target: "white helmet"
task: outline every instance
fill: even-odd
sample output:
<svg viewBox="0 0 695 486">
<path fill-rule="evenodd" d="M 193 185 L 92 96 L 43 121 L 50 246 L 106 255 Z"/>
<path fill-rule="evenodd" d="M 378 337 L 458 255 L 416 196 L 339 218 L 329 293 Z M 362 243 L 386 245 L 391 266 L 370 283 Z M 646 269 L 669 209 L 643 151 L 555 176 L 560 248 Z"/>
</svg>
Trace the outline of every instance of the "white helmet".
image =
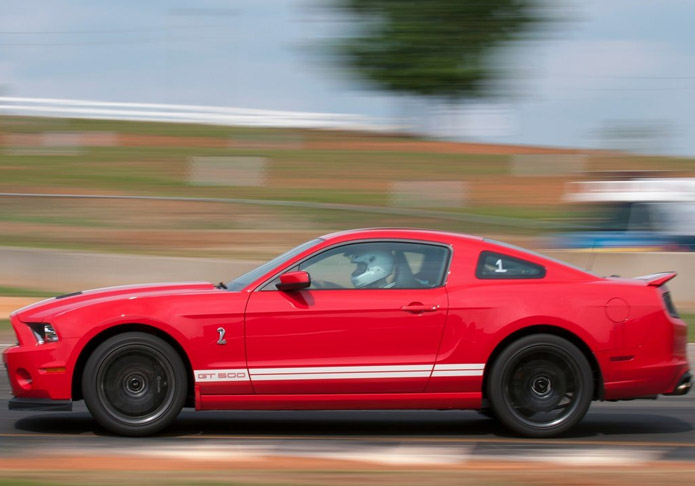
<svg viewBox="0 0 695 486">
<path fill-rule="evenodd" d="M 352 284 L 357 288 L 363 288 L 389 276 L 393 272 L 394 264 L 393 258 L 389 251 L 378 250 L 375 250 L 360 254 L 351 256 L 350 262 L 358 265 L 351 275 Z"/>
</svg>

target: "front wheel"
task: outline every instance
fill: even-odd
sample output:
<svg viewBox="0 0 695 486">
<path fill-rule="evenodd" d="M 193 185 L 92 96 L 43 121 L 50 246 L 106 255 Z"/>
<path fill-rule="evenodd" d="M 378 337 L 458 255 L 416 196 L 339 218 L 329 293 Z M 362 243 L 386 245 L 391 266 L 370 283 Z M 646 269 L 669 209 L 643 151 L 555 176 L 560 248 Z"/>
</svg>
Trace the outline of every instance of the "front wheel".
<svg viewBox="0 0 695 486">
<path fill-rule="evenodd" d="M 488 381 L 488 396 L 496 417 L 508 427 L 518 433 L 530 437 L 550 437 L 566 431 L 578 423 L 587 411 L 593 397 L 593 383 L 592 372 L 586 357 L 575 345 L 557 336 L 546 334 L 538 334 L 524 337 L 512 343 L 500 353 L 494 363 Z"/>
<path fill-rule="evenodd" d="M 170 425 L 182 409 L 187 393 L 187 376 L 185 368 L 179 355 L 168 343 L 157 337 L 142 332 L 127 332 L 110 338 L 96 348 L 86 363 L 82 383 L 83 396 L 90 412 L 99 424 L 110 431 L 120 435 L 143 436 L 158 432 Z"/>
</svg>

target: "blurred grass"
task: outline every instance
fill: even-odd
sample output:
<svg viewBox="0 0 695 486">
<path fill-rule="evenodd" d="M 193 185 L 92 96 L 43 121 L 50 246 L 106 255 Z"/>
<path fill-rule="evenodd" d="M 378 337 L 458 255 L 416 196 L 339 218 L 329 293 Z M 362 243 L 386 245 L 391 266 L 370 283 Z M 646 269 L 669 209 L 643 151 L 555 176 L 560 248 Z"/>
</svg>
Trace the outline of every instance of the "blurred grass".
<svg viewBox="0 0 695 486">
<path fill-rule="evenodd" d="M 85 149 L 85 153 L 72 156 L 3 155 L 0 166 L 4 173 L 0 186 L 6 192 L 12 187 L 32 187 L 36 190 L 50 188 L 52 192 L 84 192 L 197 197 L 226 197 L 260 199 L 296 200 L 350 204 L 387 204 L 387 184 L 393 180 L 459 180 L 479 176 L 493 176 L 507 173 L 507 156 L 434 154 L 428 153 L 370 152 L 299 150 L 288 151 L 284 150 L 209 149 L 196 147 L 168 148 L 128 147 L 93 147 Z M 196 156 L 260 156 L 271 160 L 266 186 L 198 186 L 187 183 L 189 157 Z"/>
<path fill-rule="evenodd" d="M 62 294 L 60 292 L 51 292 L 40 290 L 17 287 L 0 286 L 0 296 L 8 297 L 12 297 L 16 296 L 21 297 L 51 297 Z"/>
<path fill-rule="evenodd" d="M 65 120 L 17 119 L 5 117 L 0 119 L 1 128 L 5 133 L 82 132 L 115 132 L 135 141 L 141 139 L 142 146 L 79 147 L 74 155 L 48 155 L 14 154 L 10 146 L 0 161 L 3 172 L 0 188 L 7 191 L 16 187 L 29 187 L 56 192 L 85 192 L 203 197 L 227 197 L 352 204 L 388 204 L 388 183 L 392 181 L 443 181 L 462 180 L 492 184 L 493 190 L 481 195 L 472 190 L 473 206 L 498 206 L 497 211 L 524 209 L 528 218 L 541 218 L 556 205 L 543 200 L 543 191 L 538 192 L 535 178 L 518 178 L 510 175 L 511 155 L 494 154 L 446 153 L 434 150 L 430 141 L 419 150 L 412 150 L 412 143 L 422 142 L 413 138 L 322 131 L 228 127 L 91 120 Z M 267 185 L 261 187 L 195 186 L 187 182 L 189 156 L 260 156 L 270 160 Z M 589 160 L 587 170 L 603 169 L 607 163 L 616 170 L 624 169 L 695 170 L 695 160 L 660 157 L 612 156 L 608 159 L 598 156 Z M 526 198 L 506 193 L 503 184 L 511 182 L 522 187 L 526 184 Z M 168 145 L 167 140 L 146 138 L 153 136 L 177 137 L 177 146 Z M 371 148 L 374 143 L 383 144 L 379 151 Z M 557 187 L 562 191 L 562 181 L 558 180 Z M 496 192 L 494 184 L 502 184 Z M 537 213 L 532 207 L 541 207 Z"/>
<path fill-rule="evenodd" d="M 341 229 L 381 226 L 410 226 L 490 236 L 524 245 L 525 240 L 549 231 L 535 223 L 581 221 L 587 214 L 560 203 L 565 183 L 578 177 L 574 173 L 558 177 L 517 177 L 512 174 L 512 148 L 488 146 L 491 153 L 467 153 L 468 145 L 443 143 L 402 136 L 320 130 L 279 129 L 95 120 L 25 118 L 0 116 L 0 154 L 0 192 L 21 192 L 221 198 L 377 206 L 390 209 L 390 183 L 404 181 L 465 181 L 465 205 L 424 208 L 471 219 L 464 221 L 409 215 L 323 209 L 214 203 L 17 198 L 0 198 L 0 245 L 187 256 L 219 256 L 264 259 L 311 237 Z M 197 185 L 189 182 L 190 158 L 200 156 L 253 156 L 267 159 L 264 185 L 257 186 Z M 695 175 L 695 160 L 618 154 L 595 154 L 587 156 L 585 170 L 659 170 Z M 117 134 L 119 146 L 41 147 L 42 134 L 108 133 Z M 494 218 L 513 218 L 511 227 Z M 262 247 L 250 247 L 260 241 L 269 243 Z M 242 235 L 242 239 L 229 242 L 233 235 Z"/>
<path fill-rule="evenodd" d="M 690 313 L 688 314 L 681 314 L 681 319 L 688 324 L 688 342 L 695 343 L 695 313 Z"/>
</svg>

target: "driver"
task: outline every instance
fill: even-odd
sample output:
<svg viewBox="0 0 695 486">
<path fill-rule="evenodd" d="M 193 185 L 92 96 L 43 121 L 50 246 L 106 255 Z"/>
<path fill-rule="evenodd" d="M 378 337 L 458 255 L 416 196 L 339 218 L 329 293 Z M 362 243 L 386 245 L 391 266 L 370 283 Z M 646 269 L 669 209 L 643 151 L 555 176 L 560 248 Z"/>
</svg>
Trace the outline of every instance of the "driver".
<svg viewBox="0 0 695 486">
<path fill-rule="evenodd" d="M 394 259 L 390 252 L 382 250 L 371 250 L 364 253 L 349 255 L 350 262 L 356 264 L 356 268 L 351 275 L 351 279 L 355 288 L 391 288 L 396 282 L 387 283 L 387 278 L 394 272 Z"/>
</svg>

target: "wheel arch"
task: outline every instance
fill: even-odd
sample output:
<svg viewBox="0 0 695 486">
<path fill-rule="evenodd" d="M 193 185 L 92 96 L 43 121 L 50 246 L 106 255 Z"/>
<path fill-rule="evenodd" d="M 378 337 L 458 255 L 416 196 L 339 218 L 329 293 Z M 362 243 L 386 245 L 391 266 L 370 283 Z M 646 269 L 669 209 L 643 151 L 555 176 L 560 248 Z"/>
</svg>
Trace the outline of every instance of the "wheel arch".
<svg viewBox="0 0 695 486">
<path fill-rule="evenodd" d="M 604 392 L 603 385 L 603 379 L 600 366 L 594 354 L 584 340 L 569 330 L 557 326 L 544 324 L 538 324 L 525 327 L 510 334 L 497 344 L 488 358 L 483 377 L 482 390 L 483 398 L 487 399 L 487 392 L 488 378 L 493 364 L 501 352 L 513 342 L 528 335 L 539 334 L 550 334 L 565 339 L 575 345 L 582 353 L 586 358 L 591 368 L 593 377 L 594 387 L 593 400 L 602 400 Z"/>
<path fill-rule="evenodd" d="M 180 357 L 186 369 L 189 378 L 188 383 L 187 398 L 185 406 L 192 406 L 194 402 L 194 389 L 193 370 L 189 357 L 178 341 L 166 332 L 156 327 L 144 324 L 136 323 L 127 323 L 114 326 L 104 330 L 95 336 L 83 347 L 76 361 L 72 377 L 71 394 L 73 400 L 79 400 L 83 398 L 82 393 L 82 377 L 86 363 L 90 356 L 99 345 L 114 336 L 128 332 L 143 332 L 158 337 L 171 345 Z"/>
</svg>

